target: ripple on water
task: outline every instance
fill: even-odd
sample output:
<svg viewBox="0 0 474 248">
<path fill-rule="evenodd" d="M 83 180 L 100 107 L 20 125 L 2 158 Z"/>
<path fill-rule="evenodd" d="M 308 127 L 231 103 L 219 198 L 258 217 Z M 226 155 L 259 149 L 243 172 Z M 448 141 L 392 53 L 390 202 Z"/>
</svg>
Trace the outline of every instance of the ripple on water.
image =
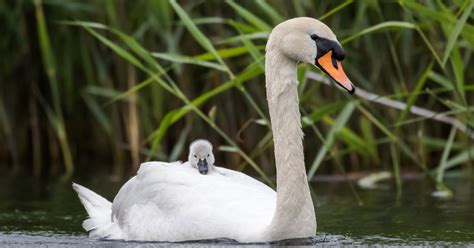
<svg viewBox="0 0 474 248">
<path fill-rule="evenodd" d="M 372 236 L 368 236 L 361 239 L 353 239 L 349 237 L 341 235 L 321 234 L 311 238 L 285 240 L 276 242 L 258 243 L 240 243 L 234 240 L 226 239 L 201 240 L 181 242 L 150 242 L 134 241 L 112 240 L 101 240 L 91 239 L 84 235 L 71 235 L 46 232 L 24 233 L 16 232 L 10 233 L 0 233 L 0 246 L 15 247 L 35 247 L 39 246 L 46 247 L 138 247 L 207 247 L 214 246 L 223 247 L 244 246 L 248 247 L 275 246 L 335 246 L 374 245 L 417 246 L 444 246 L 448 247 L 455 246 L 465 246 L 474 247 L 474 243 L 464 242 L 429 241 L 419 240 L 405 240 L 401 238 L 388 237 L 376 235 Z"/>
<path fill-rule="evenodd" d="M 150 247 L 191 246 L 195 247 L 224 246 L 260 246 L 264 245 L 293 246 L 336 245 L 350 244 L 354 241 L 347 237 L 340 235 L 318 234 L 317 236 L 310 238 L 286 240 L 276 242 L 262 243 L 240 243 L 233 240 L 227 239 L 201 240 L 171 243 L 172 242 L 146 242 L 134 241 L 112 240 L 100 240 L 90 239 L 85 235 L 71 235 L 46 232 L 25 233 L 19 232 L 13 232 L 11 233 L 0 233 L 0 246 L 27 247 L 43 246 L 52 247 L 136 247 L 137 245 L 141 247 Z"/>
</svg>

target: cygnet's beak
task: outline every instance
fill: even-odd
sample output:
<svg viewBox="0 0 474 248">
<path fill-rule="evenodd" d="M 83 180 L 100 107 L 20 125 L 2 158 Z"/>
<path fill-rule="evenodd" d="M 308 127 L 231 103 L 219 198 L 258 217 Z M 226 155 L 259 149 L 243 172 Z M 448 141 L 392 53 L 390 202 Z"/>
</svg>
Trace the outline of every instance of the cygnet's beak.
<svg viewBox="0 0 474 248">
<path fill-rule="evenodd" d="M 317 59 L 315 64 L 328 75 L 338 84 L 345 89 L 351 94 L 355 93 L 355 88 L 344 72 L 341 62 L 332 57 L 333 50 L 329 50 L 327 53 Z"/>
<path fill-rule="evenodd" d="M 208 166 L 207 161 L 204 159 L 199 159 L 198 163 L 197 166 L 198 164 L 198 169 L 200 174 L 205 175 L 207 174 L 209 169 Z"/>
</svg>

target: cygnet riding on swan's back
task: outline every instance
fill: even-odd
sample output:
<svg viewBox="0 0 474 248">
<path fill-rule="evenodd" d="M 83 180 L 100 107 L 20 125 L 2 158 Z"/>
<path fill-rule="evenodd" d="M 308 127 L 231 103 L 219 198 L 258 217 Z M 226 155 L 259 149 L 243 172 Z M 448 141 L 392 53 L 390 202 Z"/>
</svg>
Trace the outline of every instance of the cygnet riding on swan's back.
<svg viewBox="0 0 474 248">
<path fill-rule="evenodd" d="M 203 139 L 199 139 L 191 143 L 189 150 L 188 161 L 189 165 L 198 170 L 200 174 L 206 175 L 210 171 L 212 172 L 216 170 L 214 165 L 215 159 L 212 150 L 212 144 L 208 141 Z"/>
<path fill-rule="evenodd" d="M 83 226 L 90 233 L 90 237 L 135 240 L 177 241 L 222 238 L 228 238 L 243 242 L 270 241 L 314 236 L 316 232 L 316 218 L 305 171 L 299 103 L 297 87 L 297 63 L 302 62 L 314 64 L 327 74 L 341 86 L 351 93 L 355 90 L 342 68 L 341 61 L 346 56 L 334 33 L 324 24 L 316 19 L 302 17 L 288 20 L 276 26 L 271 33 L 266 48 L 266 60 L 265 64 L 267 97 L 274 140 L 274 148 L 277 176 L 277 192 L 262 183 L 237 171 L 219 168 L 225 175 L 215 173 L 205 176 L 199 175 L 193 167 L 178 166 L 162 162 L 150 162 L 142 164 L 136 176 L 130 179 L 120 190 L 112 204 L 100 196 L 77 184 L 73 185 L 90 218 L 84 221 Z"/>
</svg>

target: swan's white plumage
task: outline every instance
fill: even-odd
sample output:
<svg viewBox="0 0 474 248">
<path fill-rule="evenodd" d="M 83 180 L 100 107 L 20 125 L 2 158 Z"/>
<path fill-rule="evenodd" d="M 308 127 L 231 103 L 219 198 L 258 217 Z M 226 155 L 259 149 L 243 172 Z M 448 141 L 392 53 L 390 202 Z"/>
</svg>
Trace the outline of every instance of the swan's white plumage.
<svg viewBox="0 0 474 248">
<path fill-rule="evenodd" d="M 114 226 L 115 233 L 100 233 L 107 237 L 131 240 L 150 240 L 173 241 L 208 239 L 219 237 L 224 237 L 242 241 L 257 241 L 271 221 L 275 207 L 276 199 L 276 192 L 264 184 L 242 173 L 220 167 L 215 168 L 221 173 L 212 173 L 205 175 L 199 174 L 197 170 L 186 163 L 182 165 L 175 163 L 153 162 L 142 163 L 136 176 L 130 179 L 120 190 L 113 202 L 112 211 L 103 209 L 93 209 L 86 207 L 87 213 L 102 211 L 103 219 L 108 218 L 109 226 Z M 82 198 L 82 190 L 94 193 L 81 186 L 75 186 L 84 205 L 90 205 L 87 198 Z M 103 225 L 103 221 L 95 224 Z"/>
</svg>

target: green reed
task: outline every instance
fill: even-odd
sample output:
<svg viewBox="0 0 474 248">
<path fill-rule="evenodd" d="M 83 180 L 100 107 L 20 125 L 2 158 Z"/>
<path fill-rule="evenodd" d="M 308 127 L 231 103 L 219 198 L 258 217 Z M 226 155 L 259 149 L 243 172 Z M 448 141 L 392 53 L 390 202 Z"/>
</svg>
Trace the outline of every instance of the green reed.
<svg viewBox="0 0 474 248">
<path fill-rule="evenodd" d="M 474 127 L 473 108 L 474 96 L 472 50 L 474 44 L 473 1 L 388 1 L 194 1 L 23 1 L 0 3 L 0 15 L 6 37 L 0 44 L 0 52 L 7 62 L 0 72 L 0 137 L 7 141 L 0 151 L 0 159 L 16 166 L 1 166 L 0 172 L 10 172 L 42 174 L 70 174 L 97 168 L 119 175 L 133 173 L 141 161 L 185 159 L 187 145 L 195 138 L 209 138 L 220 151 L 217 160 L 219 164 L 257 174 L 270 184 L 274 175 L 271 132 L 268 120 L 264 82 L 264 47 L 271 28 L 283 20 L 298 16 L 309 16 L 321 19 L 333 29 L 347 52 L 344 68 L 356 86 L 367 91 L 405 104 L 401 110 L 356 96 L 349 96 L 338 88 L 308 77 L 308 72 L 327 78 L 311 65 L 299 65 L 299 90 L 305 135 L 305 153 L 310 179 L 316 174 L 382 170 L 393 170 L 399 190 L 404 170 L 417 170 L 431 176 L 440 186 L 447 169 L 472 167 L 474 152 L 469 132 Z M 420 107 L 452 118 L 463 125 L 454 127 L 426 116 L 412 114 L 413 107 Z M 29 106 L 21 109 L 19 103 Z"/>
</svg>

